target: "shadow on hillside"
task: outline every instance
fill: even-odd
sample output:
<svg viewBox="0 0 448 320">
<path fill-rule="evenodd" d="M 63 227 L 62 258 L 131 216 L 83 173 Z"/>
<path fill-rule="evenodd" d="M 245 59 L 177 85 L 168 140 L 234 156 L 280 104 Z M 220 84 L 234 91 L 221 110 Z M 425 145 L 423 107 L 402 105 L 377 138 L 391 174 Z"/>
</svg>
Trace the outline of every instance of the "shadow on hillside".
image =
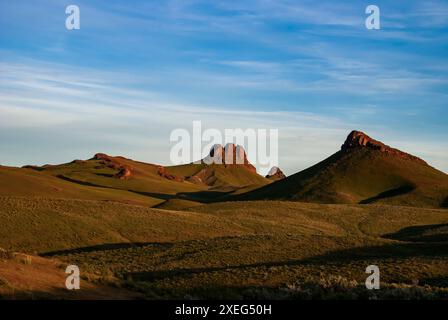
<svg viewBox="0 0 448 320">
<path fill-rule="evenodd" d="M 166 194 L 160 193 L 155 193 L 139 191 L 127 189 L 123 189 L 111 187 L 84 181 L 71 178 L 67 177 L 63 175 L 57 175 L 57 177 L 61 179 L 69 182 L 92 187 L 103 188 L 122 191 L 126 191 L 130 192 L 144 196 L 166 200 L 172 199 L 178 197 L 175 195 Z"/>
<path fill-rule="evenodd" d="M 412 191 L 416 188 L 414 185 L 406 185 L 398 188 L 392 189 L 381 193 L 373 197 L 360 201 L 359 204 L 367 204 L 372 203 L 376 201 L 401 195 L 408 193 Z"/>
<path fill-rule="evenodd" d="M 112 178 L 116 175 L 113 174 L 101 173 L 94 173 L 95 175 L 103 177 Z"/>
<path fill-rule="evenodd" d="M 86 186 L 99 187 L 104 188 L 113 189 L 113 188 L 96 184 L 88 182 L 75 179 L 67 177 L 61 174 L 57 175 L 57 177 L 61 179 L 69 182 L 78 184 Z"/>
<path fill-rule="evenodd" d="M 312 257 L 308 259 L 302 260 L 302 262 L 314 262 L 323 261 L 338 262 L 357 261 L 379 259 L 407 259 L 417 257 L 443 257 L 448 256 L 448 246 L 444 243 L 440 243 L 436 242 L 432 243 L 396 243 L 374 246 L 358 247 L 349 249 L 337 250 L 321 255 Z"/>
<path fill-rule="evenodd" d="M 395 240 L 405 241 L 418 242 L 448 242 L 448 223 L 446 224 L 427 225 L 419 226 L 413 226 L 404 228 L 395 233 L 387 234 L 382 237 Z"/>
<path fill-rule="evenodd" d="M 421 279 L 419 282 L 419 285 L 425 285 L 443 287 L 448 288 L 448 277 L 444 277 L 440 276 L 442 277 L 428 278 Z"/>
<path fill-rule="evenodd" d="M 139 195 L 155 198 L 156 198 L 164 200 L 176 199 L 177 197 L 176 195 L 159 193 L 149 192 L 140 191 L 130 190 L 125 190 Z"/>
<path fill-rule="evenodd" d="M 184 192 L 175 194 L 165 194 L 149 192 L 145 192 L 132 190 L 127 190 L 130 192 L 145 196 L 166 200 L 177 199 L 193 201 L 203 203 L 209 203 L 215 201 L 228 194 L 230 192 L 210 191 Z"/>
<path fill-rule="evenodd" d="M 176 199 L 181 199 L 195 201 L 203 203 L 207 203 L 215 201 L 229 194 L 235 190 L 227 192 L 217 191 L 209 191 L 187 192 L 180 193 L 174 194 L 169 194 L 149 192 L 139 191 L 127 189 L 123 189 L 111 187 L 84 181 L 75 179 L 62 175 L 57 175 L 57 177 L 61 179 L 69 182 L 78 184 L 86 186 L 103 188 L 117 190 L 126 191 L 130 192 L 144 196 L 165 200 Z"/>
<path fill-rule="evenodd" d="M 447 196 L 443 202 L 442 201 L 441 207 L 444 208 L 448 208 L 448 198 Z"/>
<path fill-rule="evenodd" d="M 126 274 L 134 280 L 141 281 L 153 281 L 159 279 L 178 277 L 189 277 L 195 274 L 208 273 L 264 267 L 265 268 L 302 265 L 315 266 L 331 265 L 341 263 L 349 263 L 359 261 L 373 261 L 385 259 L 401 260 L 416 257 L 435 257 L 448 256 L 448 245 L 437 243 L 428 244 L 414 243 L 407 243 L 403 244 L 390 244 L 355 248 L 333 251 L 320 255 L 304 259 L 287 260 L 255 263 L 251 264 L 231 265 L 201 268 L 182 268 L 166 270 L 135 272 Z"/>
<path fill-rule="evenodd" d="M 176 198 L 187 200 L 195 201 L 204 203 L 208 203 L 216 201 L 221 199 L 229 194 L 231 194 L 234 190 L 226 192 L 220 191 L 207 191 L 187 192 L 178 193 Z"/>
<path fill-rule="evenodd" d="M 135 292 L 125 289 L 103 285 L 101 285 L 96 288 L 83 288 L 82 285 L 80 290 L 68 290 L 64 288 L 53 287 L 47 290 L 27 290 L 12 288 L 9 292 L 5 292 L 0 295 L 0 300 L 137 300 L 145 298 L 141 293 Z"/>
<path fill-rule="evenodd" d="M 62 255 L 67 255 L 81 253 L 88 253 L 100 251 L 108 251 L 113 250 L 134 248 L 149 247 L 153 247 L 169 249 L 174 245 L 170 243 L 157 243 L 116 243 L 104 244 L 92 246 L 61 250 L 54 251 L 42 253 L 41 252 L 40 256 L 45 257 L 57 256 Z"/>
</svg>

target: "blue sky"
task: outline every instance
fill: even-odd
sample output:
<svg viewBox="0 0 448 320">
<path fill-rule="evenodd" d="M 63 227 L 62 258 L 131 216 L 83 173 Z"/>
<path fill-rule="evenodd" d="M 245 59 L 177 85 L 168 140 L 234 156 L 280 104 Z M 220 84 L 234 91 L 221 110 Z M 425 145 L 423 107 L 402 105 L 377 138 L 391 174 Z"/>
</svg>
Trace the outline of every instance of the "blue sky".
<svg viewBox="0 0 448 320">
<path fill-rule="evenodd" d="M 148 162 L 169 164 L 170 132 L 176 128 L 191 129 L 192 120 L 201 120 L 205 128 L 279 128 L 279 166 L 288 174 L 296 172 L 336 152 L 351 129 L 359 129 L 386 143 L 422 157 L 436 167 L 448 173 L 448 1 L 329 1 L 253 0 L 246 1 L 194 0 L 143 1 L 108 1 L 12 1 L 0 0 L 0 165 L 16 165 L 66 162 L 76 158 L 88 158 L 97 152 L 117 154 Z M 78 5 L 81 12 L 81 30 L 68 31 L 65 27 L 65 7 L 72 4 Z M 381 9 L 381 30 L 367 30 L 364 25 L 366 7 L 371 3 Z"/>
</svg>

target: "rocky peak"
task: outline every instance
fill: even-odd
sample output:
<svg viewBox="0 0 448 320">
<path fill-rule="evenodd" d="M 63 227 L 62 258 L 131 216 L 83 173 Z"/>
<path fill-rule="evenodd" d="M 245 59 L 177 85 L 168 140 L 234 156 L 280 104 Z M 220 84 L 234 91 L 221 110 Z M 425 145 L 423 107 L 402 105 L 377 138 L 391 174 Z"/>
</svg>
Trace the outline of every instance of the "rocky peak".
<svg viewBox="0 0 448 320">
<path fill-rule="evenodd" d="M 273 166 L 265 177 L 271 180 L 281 180 L 287 177 L 285 175 L 281 170 L 281 169 L 275 166 L 274 167 Z"/>
<path fill-rule="evenodd" d="M 353 130 L 347 137 L 344 143 L 341 147 L 342 152 L 348 152 L 355 149 L 362 148 L 368 148 L 373 150 L 377 150 L 383 153 L 400 157 L 402 158 L 416 161 L 426 165 L 426 162 L 419 158 L 410 154 L 400 151 L 370 137 L 366 134 L 360 131 Z"/>
<path fill-rule="evenodd" d="M 222 164 L 226 166 L 233 165 L 242 165 L 251 171 L 256 172 L 256 168 L 248 161 L 246 153 L 242 146 L 229 143 L 224 147 L 219 144 L 214 145 L 211 149 L 208 156 L 201 161 L 206 164 Z"/>
</svg>

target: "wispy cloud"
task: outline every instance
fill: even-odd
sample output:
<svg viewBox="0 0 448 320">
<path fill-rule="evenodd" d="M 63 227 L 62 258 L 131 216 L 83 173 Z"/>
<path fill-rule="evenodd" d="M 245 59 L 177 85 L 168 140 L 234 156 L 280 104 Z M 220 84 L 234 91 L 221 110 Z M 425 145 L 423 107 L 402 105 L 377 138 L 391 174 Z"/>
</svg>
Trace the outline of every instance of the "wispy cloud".
<svg viewBox="0 0 448 320">
<path fill-rule="evenodd" d="M 443 1 L 377 1 L 381 9 L 382 30 L 370 32 L 364 28 L 365 5 L 357 1 L 244 0 L 236 2 L 195 0 L 133 1 L 132 5 L 118 0 L 104 2 L 76 1 L 81 9 L 81 31 L 69 32 L 64 28 L 65 3 L 55 0 L 40 0 L 39 5 L 30 1 L 0 2 L 0 135 L 0 162 L 13 164 L 37 161 L 65 161 L 102 150 L 160 163 L 167 163 L 169 133 L 172 128 L 188 126 L 193 120 L 202 120 L 208 127 L 272 127 L 280 129 L 282 166 L 291 173 L 310 165 L 336 150 L 350 129 L 358 128 L 381 138 L 391 136 L 402 142 L 408 137 L 417 142 L 411 151 L 428 150 L 422 156 L 448 170 L 448 164 L 438 150 L 445 146 L 438 139 L 447 138 L 448 66 L 446 62 L 447 4 Z M 27 148 L 35 148 L 41 141 L 45 145 L 31 154 Z"/>
<path fill-rule="evenodd" d="M 75 157 L 89 157 L 96 152 L 103 151 L 115 154 L 121 154 L 149 162 L 169 164 L 169 152 L 170 148 L 169 135 L 172 129 L 183 128 L 191 130 L 192 121 L 201 120 L 205 128 L 216 128 L 223 131 L 227 128 L 277 128 L 280 133 L 280 164 L 287 173 L 293 173 L 313 164 L 336 151 L 349 131 L 360 127 L 374 134 L 380 131 L 380 127 L 360 123 L 344 116 L 344 112 L 340 112 L 338 116 L 312 112 L 269 110 L 241 110 L 227 105 L 205 106 L 190 104 L 182 104 L 132 87 L 135 78 L 124 86 L 126 75 L 110 72 L 104 73 L 83 68 L 76 70 L 72 67 L 62 68 L 71 72 L 59 72 L 61 65 L 41 64 L 1 64 L 0 89 L 1 133 L 16 137 L 12 139 L 2 139 L 0 146 L 3 164 L 12 164 L 12 158 L 18 164 L 33 163 L 35 154 L 26 154 L 25 150 L 41 141 L 42 145 L 40 153 L 46 154 L 44 162 L 59 161 L 68 161 Z M 435 145 L 424 154 L 433 157 L 435 163 L 444 163 Z M 11 156 L 6 150 L 17 148 L 16 144 L 23 145 L 19 158 Z M 81 151 L 65 141 L 75 141 L 83 146 L 81 154 L 75 153 Z M 29 132 L 26 138 L 22 136 L 23 132 Z M 46 75 L 55 75 L 51 79 Z"/>
</svg>

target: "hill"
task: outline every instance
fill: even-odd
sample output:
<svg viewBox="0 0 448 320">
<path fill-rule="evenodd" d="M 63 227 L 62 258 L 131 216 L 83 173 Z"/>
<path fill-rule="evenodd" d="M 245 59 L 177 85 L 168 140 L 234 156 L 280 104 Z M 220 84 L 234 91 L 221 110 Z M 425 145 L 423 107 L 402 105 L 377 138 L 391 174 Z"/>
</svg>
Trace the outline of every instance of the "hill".
<svg viewBox="0 0 448 320">
<path fill-rule="evenodd" d="M 181 177 L 173 175 L 162 166 L 136 161 L 119 156 L 115 157 L 99 153 L 89 160 L 75 160 L 69 163 L 57 165 L 48 165 L 41 167 L 29 167 L 35 170 L 58 178 L 76 184 L 123 190 L 155 197 L 166 195 L 172 195 L 178 192 L 188 192 L 204 190 L 205 188 L 186 181 Z"/>
<path fill-rule="evenodd" d="M 373 139 L 361 132 L 353 131 L 349 135 L 339 151 L 314 166 L 272 184 L 233 198 L 237 200 L 250 200 L 273 199 L 325 203 L 382 203 L 422 207 L 445 207 L 448 197 L 448 175 L 430 166 L 424 161 L 414 156 L 393 148 Z"/>
<path fill-rule="evenodd" d="M 100 153 L 87 160 L 75 160 L 69 163 L 57 165 L 33 166 L 25 166 L 24 168 L 0 167 L 0 175 L 7 184 L 0 188 L 0 195 L 20 196 L 25 195 L 55 198 L 90 199 L 108 199 L 123 198 L 138 202 L 154 206 L 173 199 L 179 199 L 206 202 L 218 199 L 230 193 L 257 188 L 270 183 L 270 180 L 258 175 L 254 167 L 249 163 L 243 150 L 232 145 L 235 150 L 241 150 L 244 158 L 243 163 L 219 163 L 204 161 L 183 165 L 166 167 L 132 160 L 119 156 L 115 157 Z"/>
<path fill-rule="evenodd" d="M 97 187 L 93 185 L 74 183 L 42 172 L 27 168 L 20 168 L 0 166 L 0 196 L 18 196 L 29 197 L 50 198 L 73 199 L 96 200 L 120 202 L 148 206 L 153 206 L 161 203 L 163 200 L 145 195 L 141 195 L 127 190 L 118 190 L 111 188 Z"/>
<path fill-rule="evenodd" d="M 249 161 L 243 147 L 229 143 L 224 147 L 218 144 L 212 147 L 208 155 L 197 164 L 194 163 L 185 165 L 168 167 L 169 171 L 177 175 L 183 176 L 186 180 L 197 184 L 201 184 L 209 186 L 216 190 L 218 189 L 223 191 L 236 190 L 242 188 L 246 188 L 250 186 L 260 187 L 270 183 L 270 180 L 257 174 L 256 169 Z"/>
</svg>

